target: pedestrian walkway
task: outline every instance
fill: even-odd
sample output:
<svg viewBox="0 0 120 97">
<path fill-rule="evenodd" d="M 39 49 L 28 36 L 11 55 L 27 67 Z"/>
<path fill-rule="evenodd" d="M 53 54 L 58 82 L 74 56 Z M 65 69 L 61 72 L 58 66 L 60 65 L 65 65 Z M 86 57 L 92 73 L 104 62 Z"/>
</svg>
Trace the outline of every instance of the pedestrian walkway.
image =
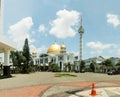
<svg viewBox="0 0 120 97">
<path fill-rule="evenodd" d="M 91 86 L 92 82 L 65 82 L 67 83 L 52 84 L 48 84 L 32 86 L 22 87 L 10 89 L 6 89 L 0 90 L 0 97 L 94 97 L 89 94 L 91 94 Z M 120 87 L 117 86 L 120 86 L 120 82 L 95 82 L 95 88 L 97 95 L 95 97 L 120 97 Z"/>
<path fill-rule="evenodd" d="M 46 91 L 44 93 L 42 96 L 43 97 L 94 97 L 90 95 L 91 93 L 91 86 L 93 82 L 66 82 L 68 83 L 64 83 L 58 84 L 50 88 Z M 119 94 L 120 92 L 120 88 L 117 86 L 120 86 L 120 82 L 94 82 L 95 84 L 95 89 L 97 89 L 97 95 L 96 97 L 114 97 L 120 97 L 120 95 L 118 96 L 116 95 Z M 110 87 L 115 87 L 117 91 L 116 92 L 112 93 L 114 92 L 109 93 L 111 91 L 108 91 L 110 89 L 114 89 Z M 109 94 L 114 95 L 116 96 L 110 96 L 108 95 L 109 96 L 103 96 L 106 92 L 106 95 L 107 95 L 106 89 L 107 90 L 108 92 Z M 114 93 L 118 93 L 116 94 L 114 94 Z M 98 94 L 100 94 L 99 96 L 98 96 Z M 103 95 L 101 96 L 100 95 L 101 95 Z"/>
<path fill-rule="evenodd" d="M 0 97 L 39 97 L 37 96 L 42 97 L 40 96 L 44 93 L 42 92 L 46 92 L 44 91 L 51 87 L 51 85 L 40 85 L 38 86 L 32 86 L 19 88 L 9 89 L 4 90 L 0 90 Z"/>
<path fill-rule="evenodd" d="M 47 72 L 34 72 L 36 73 L 26 74 L 14 74 L 13 77 L 4 79 L 0 79 L 0 97 L 67 97 L 71 96 L 75 97 L 84 97 L 84 94 L 83 96 L 79 96 L 84 92 L 88 92 L 88 94 L 87 96 L 89 97 L 90 92 L 92 83 L 95 83 L 95 89 L 104 89 L 102 90 L 97 90 L 97 94 L 103 95 L 102 94 L 104 93 L 105 93 L 109 96 L 106 96 L 107 97 L 120 97 L 119 92 L 120 94 L 120 91 L 114 92 L 114 93 L 108 90 L 107 91 L 103 88 L 112 87 L 120 87 L 120 79 L 119 75 L 110 76 L 105 74 L 91 73 L 83 73 L 85 74 L 73 73 L 78 76 L 76 77 L 54 77 L 55 73 Z M 115 92 L 117 94 L 114 96 Z M 119 90 L 118 88 L 117 90 Z M 103 93 L 101 94 L 99 93 Z M 103 92 L 104 91 L 106 92 Z"/>
<path fill-rule="evenodd" d="M 95 96 L 91 96 L 90 93 L 91 95 L 91 90 L 81 91 L 83 92 L 78 92 L 73 95 L 68 96 L 71 97 L 120 97 L 120 87 L 108 87 L 110 88 L 106 87 L 108 88 L 100 88 L 96 89 L 96 91 L 97 95 Z"/>
</svg>

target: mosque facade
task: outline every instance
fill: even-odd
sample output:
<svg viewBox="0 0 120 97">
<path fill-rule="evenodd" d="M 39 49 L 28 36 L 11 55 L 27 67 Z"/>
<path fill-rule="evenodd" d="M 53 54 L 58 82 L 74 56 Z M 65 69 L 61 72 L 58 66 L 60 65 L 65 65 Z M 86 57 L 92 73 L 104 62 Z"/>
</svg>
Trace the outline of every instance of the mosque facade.
<svg viewBox="0 0 120 97">
<path fill-rule="evenodd" d="M 66 67 L 66 66 L 68 63 L 72 65 L 73 65 L 75 60 L 76 60 L 74 54 L 72 53 L 67 53 L 67 48 L 65 44 L 60 45 L 56 42 L 54 43 L 47 49 L 46 53 L 42 54 L 41 53 L 39 57 L 36 57 L 36 53 L 37 55 L 36 51 L 33 51 L 32 53 L 34 61 L 34 65 L 37 65 L 42 67 L 40 68 L 46 67 L 46 71 L 47 70 L 50 64 L 50 63 L 57 64 L 61 71 L 65 71 Z M 70 67 L 73 68 L 73 67 L 74 66 Z"/>
</svg>

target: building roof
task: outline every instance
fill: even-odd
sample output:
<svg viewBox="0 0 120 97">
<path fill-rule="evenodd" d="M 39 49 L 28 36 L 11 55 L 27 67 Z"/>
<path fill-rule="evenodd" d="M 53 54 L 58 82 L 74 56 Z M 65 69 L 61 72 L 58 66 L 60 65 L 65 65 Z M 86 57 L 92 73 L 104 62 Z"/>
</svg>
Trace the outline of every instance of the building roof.
<svg viewBox="0 0 120 97">
<path fill-rule="evenodd" d="M 61 49 L 66 49 L 66 45 L 64 43 L 61 45 Z"/>
<path fill-rule="evenodd" d="M 60 45 L 56 42 L 50 46 L 47 51 L 47 53 L 60 53 L 61 47 L 60 49 Z"/>
<path fill-rule="evenodd" d="M 3 36 L 0 36 L 0 53 L 4 52 L 6 50 L 15 50 L 15 43 L 12 42 L 7 38 Z"/>
<path fill-rule="evenodd" d="M 56 42 L 54 43 L 48 48 L 47 53 L 60 53 L 62 51 L 66 51 L 66 45 L 64 44 L 60 45 Z"/>
</svg>

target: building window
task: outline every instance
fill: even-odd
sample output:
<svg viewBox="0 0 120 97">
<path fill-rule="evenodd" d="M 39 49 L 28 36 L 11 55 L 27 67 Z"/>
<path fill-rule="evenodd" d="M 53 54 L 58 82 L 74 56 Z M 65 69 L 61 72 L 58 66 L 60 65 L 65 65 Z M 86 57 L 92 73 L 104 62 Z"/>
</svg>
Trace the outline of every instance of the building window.
<svg viewBox="0 0 120 97">
<path fill-rule="evenodd" d="M 36 63 L 37 65 L 37 61 L 36 59 Z"/>
<path fill-rule="evenodd" d="M 56 58 L 54 58 L 53 62 L 54 60 L 54 64 L 56 62 Z"/>
<path fill-rule="evenodd" d="M 43 63 L 43 59 L 40 59 L 40 63 Z"/>
<path fill-rule="evenodd" d="M 67 60 L 69 60 L 69 56 L 67 56 Z"/>
<path fill-rule="evenodd" d="M 48 58 L 45 58 L 45 63 L 48 63 Z"/>
<path fill-rule="evenodd" d="M 63 60 L 63 56 L 59 56 L 58 59 L 59 60 Z"/>
<path fill-rule="evenodd" d="M 39 61 L 38 59 L 38 63 L 39 65 Z"/>
</svg>

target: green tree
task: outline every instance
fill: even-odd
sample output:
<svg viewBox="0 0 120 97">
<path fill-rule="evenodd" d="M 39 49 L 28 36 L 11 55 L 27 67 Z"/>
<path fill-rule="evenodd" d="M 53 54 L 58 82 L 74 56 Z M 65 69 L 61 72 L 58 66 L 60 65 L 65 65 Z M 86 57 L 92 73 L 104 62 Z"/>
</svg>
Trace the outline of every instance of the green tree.
<svg viewBox="0 0 120 97">
<path fill-rule="evenodd" d="M 116 66 L 120 66 L 120 62 L 119 61 L 116 65 Z"/>
<path fill-rule="evenodd" d="M 101 63 L 103 63 L 102 72 L 106 72 L 106 69 L 108 71 L 113 68 L 113 65 L 111 60 L 109 59 L 107 59 L 103 62 Z"/>
<path fill-rule="evenodd" d="M 60 66 L 59 68 L 58 64 L 52 64 L 52 70 L 53 72 L 57 72 L 60 71 Z"/>
<path fill-rule="evenodd" d="M 23 55 L 26 59 L 25 65 L 26 63 L 28 65 L 30 61 L 31 57 L 31 55 L 29 49 L 28 39 L 26 37 L 25 42 L 23 48 Z"/>
<path fill-rule="evenodd" d="M 18 64 L 17 60 L 16 59 L 16 51 L 10 51 L 10 57 L 14 66 Z"/>
<path fill-rule="evenodd" d="M 64 63 L 64 71 L 66 72 L 67 71 L 68 63 Z"/>
<path fill-rule="evenodd" d="M 14 72 L 18 72 L 16 73 L 21 72 L 22 68 L 21 67 L 22 64 L 20 63 L 23 63 L 25 61 L 25 57 L 23 56 L 22 51 L 11 51 L 10 53 L 10 57 L 12 60 L 13 66 L 15 66 Z"/>
<path fill-rule="evenodd" d="M 71 71 L 71 65 L 72 65 L 69 61 L 67 64 L 69 72 Z"/>
<path fill-rule="evenodd" d="M 118 71 L 120 75 L 120 61 L 115 65 L 119 68 L 117 69 Z"/>
<path fill-rule="evenodd" d="M 80 66 L 80 72 L 82 72 L 85 68 L 85 63 L 82 59 Z"/>
<path fill-rule="evenodd" d="M 23 48 L 23 56 L 25 57 L 25 61 L 23 63 L 23 70 L 22 68 L 23 72 L 24 73 L 29 73 L 31 71 L 31 67 L 30 63 L 32 62 L 32 58 L 30 52 L 28 41 L 27 37 L 25 40 L 25 42 Z"/>
<path fill-rule="evenodd" d="M 104 65 L 107 66 L 113 66 L 112 63 L 113 62 L 109 59 L 107 59 L 104 61 Z"/>
<path fill-rule="evenodd" d="M 90 65 L 90 68 L 92 72 L 95 72 L 95 63 L 93 61 Z"/>
</svg>

